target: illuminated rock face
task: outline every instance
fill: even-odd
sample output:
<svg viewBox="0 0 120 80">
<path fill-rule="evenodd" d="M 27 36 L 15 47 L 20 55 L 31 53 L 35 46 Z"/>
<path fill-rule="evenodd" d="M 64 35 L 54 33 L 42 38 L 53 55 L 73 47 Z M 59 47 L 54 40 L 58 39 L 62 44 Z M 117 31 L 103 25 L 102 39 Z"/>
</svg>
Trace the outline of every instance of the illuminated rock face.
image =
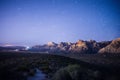
<svg viewBox="0 0 120 80">
<path fill-rule="evenodd" d="M 103 48 L 99 50 L 99 53 L 120 53 L 120 38 L 113 40 L 110 44 Z"/>
<path fill-rule="evenodd" d="M 113 48 L 120 49 L 120 38 L 113 40 L 111 44 L 110 44 Z"/>
<path fill-rule="evenodd" d="M 82 40 L 78 40 L 76 43 L 76 45 L 77 47 L 86 46 L 86 43 Z"/>
<path fill-rule="evenodd" d="M 78 40 L 78 41 L 70 46 L 69 51 L 75 53 L 84 53 L 88 50 L 88 46 L 87 46 L 85 41 L 81 40 Z"/>
<path fill-rule="evenodd" d="M 48 43 L 44 45 L 40 45 L 34 46 L 29 50 L 33 51 L 31 50 L 37 51 L 35 50 L 44 52 L 45 51 L 58 53 L 58 52 L 62 53 L 60 52 L 65 53 L 63 52 L 68 53 L 86 53 L 90 54 L 95 53 L 120 53 L 120 38 L 119 38 L 117 39 L 116 39 L 112 41 L 107 41 L 97 42 L 94 40 L 87 41 L 79 40 L 78 41 L 74 43 L 68 42 L 61 42 L 58 44 L 57 44 L 53 42 L 48 42 Z"/>
<path fill-rule="evenodd" d="M 48 42 L 47 45 L 50 46 L 55 46 L 57 44 L 53 42 Z"/>
</svg>

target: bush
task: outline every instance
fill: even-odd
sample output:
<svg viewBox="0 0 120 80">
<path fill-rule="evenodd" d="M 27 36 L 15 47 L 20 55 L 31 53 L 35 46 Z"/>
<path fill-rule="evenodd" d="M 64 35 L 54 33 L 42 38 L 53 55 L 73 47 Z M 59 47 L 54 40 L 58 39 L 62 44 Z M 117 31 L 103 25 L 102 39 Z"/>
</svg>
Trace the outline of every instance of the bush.
<svg viewBox="0 0 120 80">
<path fill-rule="evenodd" d="M 56 72 L 53 78 L 53 80 L 80 80 L 83 73 L 82 74 L 82 70 L 79 65 L 69 65 L 69 66 L 61 69 Z"/>
<path fill-rule="evenodd" d="M 28 72 L 29 70 L 29 68 L 25 65 L 22 65 L 18 66 L 17 70 L 20 71 Z"/>
<path fill-rule="evenodd" d="M 30 69 L 28 73 L 30 76 L 34 76 L 36 71 L 35 69 Z"/>
<path fill-rule="evenodd" d="M 53 80 L 101 80 L 100 77 L 100 73 L 101 72 L 97 71 L 90 70 L 86 68 L 80 67 L 80 65 L 70 65 L 57 71 L 53 77 Z"/>
<path fill-rule="evenodd" d="M 83 71 L 84 69 L 79 66 L 81 65 L 70 65 L 64 69 L 67 70 L 72 78 L 74 80 L 79 80 L 83 77 L 81 76 L 84 75 Z"/>
<path fill-rule="evenodd" d="M 52 80 L 72 80 L 72 79 L 68 71 L 66 70 L 64 69 L 66 68 L 61 68 L 63 69 L 58 70 L 54 76 Z"/>
</svg>

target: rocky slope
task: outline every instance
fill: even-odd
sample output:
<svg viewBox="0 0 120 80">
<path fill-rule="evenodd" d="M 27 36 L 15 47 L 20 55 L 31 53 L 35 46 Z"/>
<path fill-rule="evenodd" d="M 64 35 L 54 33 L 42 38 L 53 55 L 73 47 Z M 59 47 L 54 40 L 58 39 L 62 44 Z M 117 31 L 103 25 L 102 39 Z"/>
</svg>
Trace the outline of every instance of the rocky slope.
<svg viewBox="0 0 120 80">
<path fill-rule="evenodd" d="M 29 51 L 46 52 L 53 53 L 81 53 L 86 54 L 99 53 L 97 52 L 101 53 L 106 52 L 106 48 L 108 51 L 108 46 L 111 50 L 112 48 L 111 52 L 112 54 L 112 50 L 113 51 L 117 53 L 119 52 L 120 42 L 119 44 L 119 39 L 118 39 L 111 41 L 107 41 L 97 42 L 94 40 L 85 41 L 83 40 L 78 40 L 78 41 L 74 43 L 68 42 L 60 42 L 59 44 L 52 42 L 48 42 L 47 44 L 43 45 L 37 45 L 30 48 Z"/>
<path fill-rule="evenodd" d="M 103 48 L 99 50 L 99 53 L 120 53 L 120 38 L 113 40 L 110 44 Z"/>
</svg>

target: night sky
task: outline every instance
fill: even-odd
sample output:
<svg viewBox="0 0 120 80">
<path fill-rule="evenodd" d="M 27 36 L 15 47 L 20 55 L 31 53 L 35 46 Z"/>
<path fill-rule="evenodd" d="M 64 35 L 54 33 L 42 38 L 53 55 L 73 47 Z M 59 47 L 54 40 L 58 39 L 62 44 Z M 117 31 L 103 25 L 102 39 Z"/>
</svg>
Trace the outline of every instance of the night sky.
<svg viewBox="0 0 120 80">
<path fill-rule="evenodd" d="M 67 42 L 67 41 L 71 42 L 75 42 L 79 39 L 85 40 L 89 40 L 91 39 L 99 41 L 110 40 L 120 37 L 120 1 L 118 0 L 0 0 L 0 43 L 7 43 L 21 45 L 29 45 L 44 44 L 50 41 L 57 42 Z"/>
</svg>

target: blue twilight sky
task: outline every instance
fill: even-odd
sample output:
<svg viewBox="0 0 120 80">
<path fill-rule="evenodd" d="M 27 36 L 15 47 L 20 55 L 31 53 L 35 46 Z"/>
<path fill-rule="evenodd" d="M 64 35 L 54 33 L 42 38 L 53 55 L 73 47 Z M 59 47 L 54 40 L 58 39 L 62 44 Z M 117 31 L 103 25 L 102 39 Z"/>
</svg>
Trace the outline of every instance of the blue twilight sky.
<svg viewBox="0 0 120 80">
<path fill-rule="evenodd" d="M 46 43 L 50 41 L 58 42 L 65 41 L 75 42 L 79 39 L 88 40 L 93 39 L 99 41 L 107 40 L 111 40 L 120 37 L 120 0 L 0 0 L 0 43 L 5 43 L 18 44 L 18 45 L 22 44 L 27 45 L 42 44 Z"/>
</svg>

